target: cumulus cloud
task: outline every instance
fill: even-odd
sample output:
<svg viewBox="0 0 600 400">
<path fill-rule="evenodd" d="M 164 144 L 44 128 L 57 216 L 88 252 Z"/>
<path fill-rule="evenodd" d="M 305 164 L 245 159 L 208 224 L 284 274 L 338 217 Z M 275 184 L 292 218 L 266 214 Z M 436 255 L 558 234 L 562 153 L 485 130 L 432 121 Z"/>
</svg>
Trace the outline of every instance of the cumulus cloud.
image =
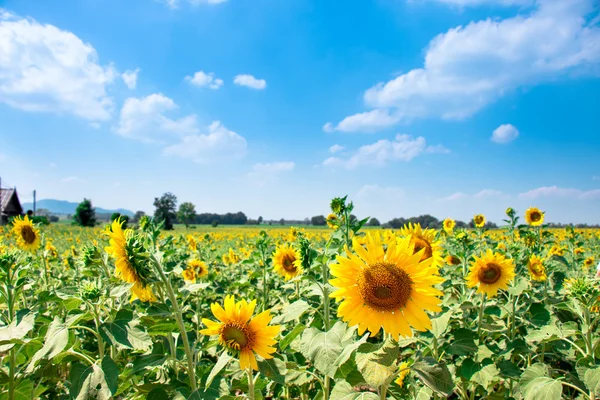
<svg viewBox="0 0 600 400">
<path fill-rule="evenodd" d="M 185 79 L 187 81 L 191 84 L 200 87 L 207 87 L 214 90 L 219 89 L 224 83 L 222 79 L 216 78 L 214 73 L 206 73 L 202 71 L 198 71 L 192 76 L 186 76 Z"/>
<path fill-rule="evenodd" d="M 189 159 L 197 163 L 204 164 L 234 159 L 239 158 L 245 155 L 247 147 L 247 142 L 242 136 L 228 129 L 218 121 L 214 121 L 208 128 L 208 132 L 204 134 L 188 135 L 183 137 L 179 143 L 168 146 L 164 149 L 163 154 L 171 156 L 177 156 L 182 158 Z"/>
<path fill-rule="evenodd" d="M 583 190 L 572 188 L 562 188 L 555 185 L 553 186 L 549 186 L 541 187 L 519 194 L 519 197 L 528 199 L 551 198 L 578 199 L 600 199 L 600 189 L 587 190 Z"/>
<path fill-rule="evenodd" d="M 395 161 L 402 161 L 407 162 L 420 155 L 425 152 L 431 147 L 427 146 L 426 139 L 422 137 L 415 138 L 409 135 L 401 134 L 397 134 L 394 140 L 383 139 L 371 144 L 362 146 L 347 158 L 337 157 L 329 157 L 323 163 L 324 166 L 341 167 L 348 169 L 353 169 L 357 167 L 367 165 L 380 167 Z"/>
<path fill-rule="evenodd" d="M 166 133 L 183 135 L 197 133 L 198 131 L 196 115 L 192 114 L 178 119 L 172 119 L 164 115 L 167 112 L 179 108 L 174 101 L 160 93 L 156 93 L 145 97 L 139 98 L 131 97 L 126 100 L 121 110 L 119 125 L 115 130 L 120 135 L 145 141 L 162 141 L 161 136 Z"/>
<path fill-rule="evenodd" d="M 258 79 L 251 75 L 247 74 L 242 74 L 234 77 L 234 84 L 241 86 L 245 86 L 253 89 L 262 90 L 266 88 L 266 80 L 262 79 Z"/>
<path fill-rule="evenodd" d="M 129 89 L 135 89 L 137 84 L 138 75 L 141 69 L 137 68 L 134 70 L 128 70 L 121 74 L 121 76 L 124 82 Z"/>
<path fill-rule="evenodd" d="M 492 134 L 491 139 L 494 143 L 505 144 L 511 142 L 518 138 L 519 134 L 518 129 L 514 126 L 510 124 L 503 124 L 494 130 Z"/>
<path fill-rule="evenodd" d="M 587 18 L 593 8 L 594 0 L 574 0 L 568 1 L 538 0 L 535 6 L 525 14 L 503 19 L 486 19 L 453 28 L 433 38 L 426 49 L 423 67 L 413 69 L 388 81 L 377 84 L 366 91 L 364 95 L 365 104 L 374 110 L 367 112 L 368 116 L 381 116 L 371 129 L 380 129 L 394 122 L 385 115 L 395 116 L 399 114 L 403 118 L 427 118 L 460 119 L 467 118 L 505 94 L 521 87 L 540 84 L 571 76 L 578 76 L 597 72 L 600 61 L 600 26 Z M 354 116 L 347 117 L 354 121 L 366 118 Z"/>
<path fill-rule="evenodd" d="M 344 146 L 338 145 L 339 144 L 335 144 L 329 148 L 329 152 L 333 154 L 337 153 L 343 150 L 344 150 Z"/>
<path fill-rule="evenodd" d="M 4 11 L 0 15 L 0 101 L 12 107 L 27 111 L 69 113 L 88 120 L 106 120 L 110 118 L 114 100 L 107 94 L 107 86 L 114 81 L 117 74 L 112 65 L 99 65 L 97 51 L 89 44 L 84 42 L 74 34 L 49 24 L 43 25 L 32 19 L 21 18 Z"/>
<path fill-rule="evenodd" d="M 326 132 L 338 131 L 345 132 L 365 132 L 369 133 L 377 131 L 396 125 L 401 119 L 400 115 L 390 115 L 388 110 L 380 109 L 376 109 L 371 111 L 355 114 L 345 118 L 334 127 L 332 123 L 328 123 L 323 127 Z"/>
</svg>

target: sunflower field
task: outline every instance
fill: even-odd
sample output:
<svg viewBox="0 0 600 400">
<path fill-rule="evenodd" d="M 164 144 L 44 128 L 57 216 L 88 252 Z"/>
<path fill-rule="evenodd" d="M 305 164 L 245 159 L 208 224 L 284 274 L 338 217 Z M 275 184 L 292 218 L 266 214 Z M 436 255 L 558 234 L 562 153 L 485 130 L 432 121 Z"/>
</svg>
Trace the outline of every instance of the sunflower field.
<svg viewBox="0 0 600 400">
<path fill-rule="evenodd" d="M 450 218 L 439 231 L 410 224 L 398 230 L 367 228 L 364 220 L 349 218 L 354 206 L 344 198 L 332 199 L 327 229 L 271 228 L 215 228 L 209 231 L 162 232 L 160 222 L 144 217 L 136 227 L 125 228 L 119 219 L 104 228 L 82 228 L 60 225 L 36 226 L 26 217 L 0 229 L 0 399 L 292 399 L 309 400 L 444 399 L 600 399 L 600 338 L 598 327 L 600 289 L 595 270 L 600 257 L 600 229 L 551 229 L 544 225 L 544 212 L 532 207 L 521 216 L 509 207 L 503 229 L 485 230 L 485 215 L 474 215 L 475 229 L 458 229 Z"/>
</svg>

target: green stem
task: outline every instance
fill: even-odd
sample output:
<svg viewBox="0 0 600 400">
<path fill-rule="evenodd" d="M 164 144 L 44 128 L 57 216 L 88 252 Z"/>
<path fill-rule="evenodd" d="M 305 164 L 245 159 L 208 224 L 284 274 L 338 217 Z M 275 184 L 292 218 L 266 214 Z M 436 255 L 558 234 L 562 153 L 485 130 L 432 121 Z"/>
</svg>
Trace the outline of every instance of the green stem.
<svg viewBox="0 0 600 400">
<path fill-rule="evenodd" d="M 173 312 L 181 334 L 188 365 L 188 375 L 192 391 L 196 391 L 197 387 L 195 365 L 192 350 L 191 350 L 181 311 L 178 304 L 177 299 L 170 281 L 163 272 L 161 263 L 158 259 L 154 258 L 156 268 L 165 287 L 173 308 Z"/>
<path fill-rule="evenodd" d="M 586 398 L 594 400 L 596 399 L 592 399 L 587 393 L 586 394 L 583 390 L 576 386 L 566 382 L 562 381 L 561 380 L 561 384 L 568 387 L 572 388 L 583 394 Z"/>
<path fill-rule="evenodd" d="M 485 307 L 486 294 L 482 294 L 482 299 L 479 311 L 478 322 L 478 326 L 477 335 L 480 339 L 481 342 L 481 336 L 480 338 L 481 332 L 482 322 L 484 309 Z"/>
<path fill-rule="evenodd" d="M 248 397 L 250 400 L 254 400 L 255 399 L 254 386 L 253 373 L 251 368 L 247 368 L 249 369 L 246 369 L 248 381 Z"/>
<path fill-rule="evenodd" d="M 97 333 L 98 347 L 99 355 L 99 359 L 102 360 L 104 356 L 105 350 L 105 344 L 103 339 L 101 335 L 100 334 L 100 322 L 98 310 L 97 305 L 94 305 L 93 310 L 94 319 Z"/>
<path fill-rule="evenodd" d="M 386 400 L 387 398 L 387 391 L 389 384 L 388 382 L 384 382 L 381 387 L 380 392 L 380 397 L 379 395 L 380 400 Z"/>
<path fill-rule="evenodd" d="M 330 304 L 328 284 L 328 272 L 327 259 L 325 259 L 323 263 L 323 268 L 322 272 L 323 280 L 323 288 L 324 321 L 325 331 L 329 331 L 330 327 Z M 329 400 L 329 395 L 330 391 L 331 381 L 329 376 L 325 376 L 324 387 L 324 400 Z"/>
</svg>

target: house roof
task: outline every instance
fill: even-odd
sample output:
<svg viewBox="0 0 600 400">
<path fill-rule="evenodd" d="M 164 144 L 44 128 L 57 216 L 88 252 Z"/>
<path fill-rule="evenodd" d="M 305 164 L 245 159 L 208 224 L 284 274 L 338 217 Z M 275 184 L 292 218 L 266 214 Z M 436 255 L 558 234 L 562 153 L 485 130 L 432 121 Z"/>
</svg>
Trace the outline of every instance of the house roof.
<svg viewBox="0 0 600 400">
<path fill-rule="evenodd" d="M 0 188 L 0 202 L 2 206 L 2 210 L 3 214 L 9 208 L 11 201 L 16 200 L 16 204 L 18 207 L 18 212 L 22 214 L 23 210 L 17 195 L 16 189 L 6 189 Z"/>
</svg>

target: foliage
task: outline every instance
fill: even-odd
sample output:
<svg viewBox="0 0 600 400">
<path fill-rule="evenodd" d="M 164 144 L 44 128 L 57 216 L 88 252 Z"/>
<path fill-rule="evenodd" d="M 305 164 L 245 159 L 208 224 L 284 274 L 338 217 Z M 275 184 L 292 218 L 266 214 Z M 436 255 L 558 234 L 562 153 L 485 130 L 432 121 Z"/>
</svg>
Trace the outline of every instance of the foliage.
<svg viewBox="0 0 600 400">
<path fill-rule="evenodd" d="M 322 226 L 326 225 L 326 219 L 323 215 L 319 215 L 317 216 L 313 216 L 311 219 L 311 224 L 315 226 Z"/>
<path fill-rule="evenodd" d="M 190 202 L 183 202 L 179 207 L 177 214 L 177 218 L 180 223 L 184 223 L 187 228 L 194 220 L 196 216 L 195 205 Z"/>
<path fill-rule="evenodd" d="M 118 219 L 122 222 L 122 226 L 124 230 L 125 229 L 127 228 L 130 217 L 127 215 L 122 214 L 117 212 L 113 212 L 110 218 L 110 222 L 114 221 Z"/>
<path fill-rule="evenodd" d="M 92 206 L 91 200 L 85 198 L 77 207 L 73 216 L 73 220 L 75 224 L 84 227 L 91 227 L 95 226 L 96 222 L 96 215 L 95 210 Z"/>
<path fill-rule="evenodd" d="M 172 230 L 176 215 L 177 198 L 173 193 L 168 192 L 163 194 L 160 198 L 155 198 L 153 205 L 155 206 L 154 218 L 158 221 L 161 221 L 165 230 Z"/>
</svg>

